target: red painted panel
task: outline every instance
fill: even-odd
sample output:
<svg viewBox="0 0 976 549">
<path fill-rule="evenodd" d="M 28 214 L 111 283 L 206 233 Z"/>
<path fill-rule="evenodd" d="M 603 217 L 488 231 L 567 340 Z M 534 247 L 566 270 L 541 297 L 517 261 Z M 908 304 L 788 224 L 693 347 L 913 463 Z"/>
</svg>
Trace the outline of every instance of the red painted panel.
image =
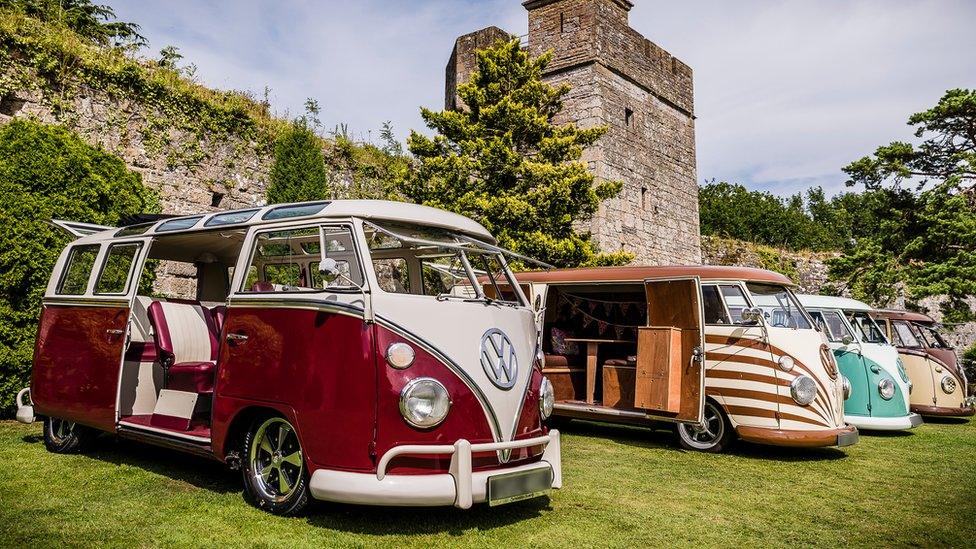
<svg viewBox="0 0 976 549">
<path fill-rule="evenodd" d="M 390 343 L 401 341 L 412 345 L 415 351 L 415 363 L 405 370 L 398 370 L 388 366 L 381 357 L 377 362 L 380 370 L 378 391 L 376 455 L 382 455 L 392 447 L 407 444 L 452 444 L 462 437 L 472 443 L 493 442 L 491 430 L 483 408 L 470 388 L 451 370 L 428 352 L 387 329 L 377 327 L 377 356 L 382 357 Z M 409 381 L 421 377 L 431 377 L 441 382 L 451 395 L 452 407 L 444 422 L 432 429 L 423 430 L 412 427 L 402 417 L 399 410 L 399 394 Z M 529 438 L 543 434 L 538 414 L 538 394 L 541 375 L 535 369 L 520 420 L 516 438 Z M 435 457 L 405 457 L 394 459 L 388 472 L 396 474 L 409 474 L 447 472 L 451 456 Z M 499 466 L 496 454 L 493 452 L 475 456 L 475 470 Z M 541 448 L 513 451 L 509 464 L 541 453 Z M 512 425 L 505 425 L 502 429 L 510 429 Z"/>
<path fill-rule="evenodd" d="M 223 335 L 232 333 L 247 335 L 248 341 L 230 343 L 222 340 L 218 362 L 213 421 L 213 446 L 218 456 L 224 456 L 224 442 L 230 422 L 239 411 L 250 406 L 268 406 L 282 411 L 295 424 L 312 469 L 323 466 L 346 470 L 370 470 L 375 466 L 369 453 L 374 431 L 376 380 L 372 340 L 373 328 L 364 324 L 360 318 L 314 310 L 266 307 L 230 307 L 227 313 Z"/>
<path fill-rule="evenodd" d="M 42 312 L 37 338 L 31 382 L 31 397 L 39 414 L 67 419 L 109 431 L 115 430 L 115 409 L 124 339 L 123 335 L 108 334 L 106 330 L 125 330 L 130 309 L 123 307 L 45 305 Z"/>
</svg>

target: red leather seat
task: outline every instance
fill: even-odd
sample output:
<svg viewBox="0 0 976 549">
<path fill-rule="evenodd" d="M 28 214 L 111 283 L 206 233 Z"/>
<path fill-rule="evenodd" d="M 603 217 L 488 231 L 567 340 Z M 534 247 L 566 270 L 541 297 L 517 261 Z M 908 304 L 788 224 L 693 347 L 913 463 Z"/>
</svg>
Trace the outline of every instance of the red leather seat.
<svg viewBox="0 0 976 549">
<path fill-rule="evenodd" d="M 167 371 L 167 389 L 199 393 L 212 393 L 214 389 L 215 369 L 215 362 L 185 362 L 173 364 Z"/>
<path fill-rule="evenodd" d="M 156 350 L 166 373 L 166 387 L 175 390 L 199 393 L 213 393 L 219 332 L 211 311 L 197 302 L 173 301 L 154 301 L 147 309 L 149 320 L 152 326 Z"/>
</svg>

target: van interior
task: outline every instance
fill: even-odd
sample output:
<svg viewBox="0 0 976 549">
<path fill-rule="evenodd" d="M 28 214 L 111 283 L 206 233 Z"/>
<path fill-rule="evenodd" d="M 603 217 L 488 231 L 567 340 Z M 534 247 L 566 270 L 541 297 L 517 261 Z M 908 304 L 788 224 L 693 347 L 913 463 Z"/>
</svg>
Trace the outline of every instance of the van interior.
<svg viewBox="0 0 976 549">
<path fill-rule="evenodd" d="M 158 431 L 178 433 L 187 438 L 209 441 L 211 410 L 217 355 L 229 288 L 229 275 L 241 251 L 245 232 L 240 230 L 157 236 L 153 241 L 139 281 L 140 285 L 131 313 L 130 339 L 124 357 L 120 383 L 119 412 L 122 423 Z M 157 273 L 163 273 L 165 279 L 156 283 Z"/>
<path fill-rule="evenodd" d="M 564 410 L 575 409 L 602 412 L 624 420 L 630 414 L 642 418 L 649 414 L 678 419 L 696 420 L 699 412 L 701 365 L 695 361 L 695 349 L 700 345 L 701 337 L 697 288 L 693 279 L 614 284 L 550 285 L 547 291 L 543 323 L 542 344 L 545 359 L 544 372 L 553 384 L 557 404 Z"/>
</svg>

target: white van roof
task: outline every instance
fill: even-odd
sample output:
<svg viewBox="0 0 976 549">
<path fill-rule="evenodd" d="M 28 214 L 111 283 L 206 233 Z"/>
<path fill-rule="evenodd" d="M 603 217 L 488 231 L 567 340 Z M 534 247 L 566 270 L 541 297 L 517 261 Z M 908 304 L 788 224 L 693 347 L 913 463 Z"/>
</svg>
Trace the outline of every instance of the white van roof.
<svg viewBox="0 0 976 549">
<path fill-rule="evenodd" d="M 846 297 L 826 296 L 807 294 L 802 294 L 797 296 L 803 306 L 807 308 L 836 309 L 858 311 L 874 311 L 873 307 L 861 301 Z"/>
<path fill-rule="evenodd" d="M 334 200 L 328 201 L 279 204 L 250 208 L 176 216 L 141 224 L 112 228 L 86 225 L 83 231 L 66 229 L 81 240 L 92 242 L 111 240 L 117 237 L 135 237 L 157 235 L 168 235 L 218 229 L 236 229 L 282 221 L 305 220 L 311 221 L 357 217 L 369 220 L 389 221 L 423 225 L 457 231 L 491 244 L 496 244 L 495 239 L 483 225 L 465 216 L 439 209 L 410 203 L 382 200 Z M 54 224 L 63 228 L 82 224 L 53 220 Z"/>
</svg>

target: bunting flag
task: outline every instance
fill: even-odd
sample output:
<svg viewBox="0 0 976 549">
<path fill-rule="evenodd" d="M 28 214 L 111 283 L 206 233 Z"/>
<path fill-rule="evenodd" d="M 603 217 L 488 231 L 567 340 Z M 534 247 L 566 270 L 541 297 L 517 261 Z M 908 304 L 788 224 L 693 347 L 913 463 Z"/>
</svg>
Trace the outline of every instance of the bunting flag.
<svg viewBox="0 0 976 549">
<path fill-rule="evenodd" d="M 624 314 L 633 307 L 638 307 L 638 302 L 609 301 L 584 298 L 570 294 L 559 294 L 557 305 L 557 318 L 567 320 L 579 318 L 583 328 L 587 328 L 595 322 L 601 336 L 612 328 L 618 339 L 623 339 L 627 334 L 632 334 L 636 337 L 636 325 L 621 324 L 598 318 L 592 314 L 600 307 L 608 318 L 616 307 Z"/>
</svg>

